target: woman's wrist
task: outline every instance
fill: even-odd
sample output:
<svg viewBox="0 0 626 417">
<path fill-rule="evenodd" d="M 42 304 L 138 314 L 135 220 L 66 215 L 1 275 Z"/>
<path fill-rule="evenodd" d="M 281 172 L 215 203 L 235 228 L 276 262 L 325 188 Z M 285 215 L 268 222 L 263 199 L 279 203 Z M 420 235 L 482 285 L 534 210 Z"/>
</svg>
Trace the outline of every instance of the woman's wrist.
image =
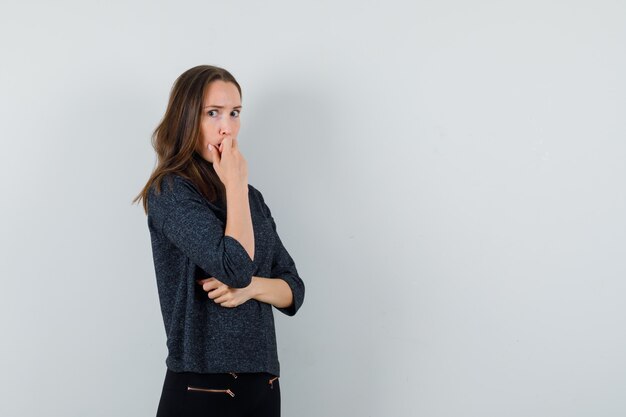
<svg viewBox="0 0 626 417">
<path fill-rule="evenodd" d="M 237 183 L 225 185 L 225 189 L 226 193 L 227 196 L 233 194 L 236 196 L 243 194 L 248 195 L 248 186 L 247 182 L 239 182 L 241 183 Z"/>
<path fill-rule="evenodd" d="M 253 276 L 250 285 L 247 287 L 250 291 L 250 298 L 276 306 L 278 308 L 287 307 L 293 303 L 293 295 L 290 287 L 285 280 L 277 278 L 269 278 Z"/>
</svg>

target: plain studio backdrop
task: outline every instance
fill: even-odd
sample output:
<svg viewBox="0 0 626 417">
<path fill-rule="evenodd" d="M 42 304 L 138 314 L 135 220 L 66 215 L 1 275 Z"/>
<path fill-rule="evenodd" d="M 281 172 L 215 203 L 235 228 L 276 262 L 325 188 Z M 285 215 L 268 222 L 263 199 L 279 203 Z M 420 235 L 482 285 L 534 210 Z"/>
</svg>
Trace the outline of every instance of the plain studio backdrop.
<svg viewBox="0 0 626 417">
<path fill-rule="evenodd" d="M 278 230 L 306 285 L 305 303 L 294 318 L 275 311 L 281 372 L 283 416 L 422 416 L 431 417 L 626 416 L 626 121 L 626 3 L 619 1 L 378 1 L 98 2 L 92 1 L 20 2 L 3 0 L 0 10 L 1 191 L 1 295 L 0 416 L 155 416 L 165 371 L 166 344 L 145 213 L 130 202 L 145 184 L 156 160 L 149 138 L 165 110 L 170 89 L 176 77 L 190 67 L 208 63 L 229 69 L 243 86 L 240 145 L 249 165 L 249 182 L 263 192 L 277 222 Z"/>
</svg>

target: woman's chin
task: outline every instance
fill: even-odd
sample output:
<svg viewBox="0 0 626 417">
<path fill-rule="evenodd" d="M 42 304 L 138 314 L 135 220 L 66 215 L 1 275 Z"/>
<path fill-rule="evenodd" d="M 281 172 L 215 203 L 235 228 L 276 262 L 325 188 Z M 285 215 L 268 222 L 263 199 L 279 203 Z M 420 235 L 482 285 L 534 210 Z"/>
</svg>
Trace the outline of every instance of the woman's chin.
<svg viewBox="0 0 626 417">
<path fill-rule="evenodd" d="M 212 164 L 213 163 L 212 158 L 210 155 L 206 155 L 198 152 L 201 158 L 208 162 Z"/>
</svg>

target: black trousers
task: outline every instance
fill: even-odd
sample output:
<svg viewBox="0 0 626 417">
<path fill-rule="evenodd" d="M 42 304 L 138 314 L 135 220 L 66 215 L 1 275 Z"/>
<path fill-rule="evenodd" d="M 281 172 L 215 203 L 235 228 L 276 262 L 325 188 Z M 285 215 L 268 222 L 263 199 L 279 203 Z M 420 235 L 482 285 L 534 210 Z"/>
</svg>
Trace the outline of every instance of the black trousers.
<svg viewBox="0 0 626 417">
<path fill-rule="evenodd" d="M 254 373 L 219 373 L 205 374 L 189 372 L 175 372 L 167 369 L 156 417 L 280 417 L 280 391 L 279 378 L 269 373 L 264 372 Z"/>
</svg>

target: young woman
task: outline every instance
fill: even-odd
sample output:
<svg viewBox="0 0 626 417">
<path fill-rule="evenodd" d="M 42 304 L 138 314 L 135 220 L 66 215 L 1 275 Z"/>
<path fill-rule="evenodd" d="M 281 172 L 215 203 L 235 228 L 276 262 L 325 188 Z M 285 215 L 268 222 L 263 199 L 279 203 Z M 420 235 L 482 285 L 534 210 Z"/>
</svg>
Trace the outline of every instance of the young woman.
<svg viewBox="0 0 626 417">
<path fill-rule="evenodd" d="M 186 70 L 174 83 L 165 115 L 153 134 L 153 146 L 157 154 L 157 165 L 144 188 L 134 201 L 142 199 L 150 235 L 157 286 L 167 339 L 166 371 L 157 416 L 280 416 L 280 372 L 272 306 L 288 316 L 294 316 L 304 301 L 305 287 L 293 260 L 281 242 L 271 212 L 260 191 L 248 183 L 247 163 L 240 150 L 237 138 L 240 126 L 241 88 L 233 76 L 223 68 L 204 65 Z"/>
</svg>

